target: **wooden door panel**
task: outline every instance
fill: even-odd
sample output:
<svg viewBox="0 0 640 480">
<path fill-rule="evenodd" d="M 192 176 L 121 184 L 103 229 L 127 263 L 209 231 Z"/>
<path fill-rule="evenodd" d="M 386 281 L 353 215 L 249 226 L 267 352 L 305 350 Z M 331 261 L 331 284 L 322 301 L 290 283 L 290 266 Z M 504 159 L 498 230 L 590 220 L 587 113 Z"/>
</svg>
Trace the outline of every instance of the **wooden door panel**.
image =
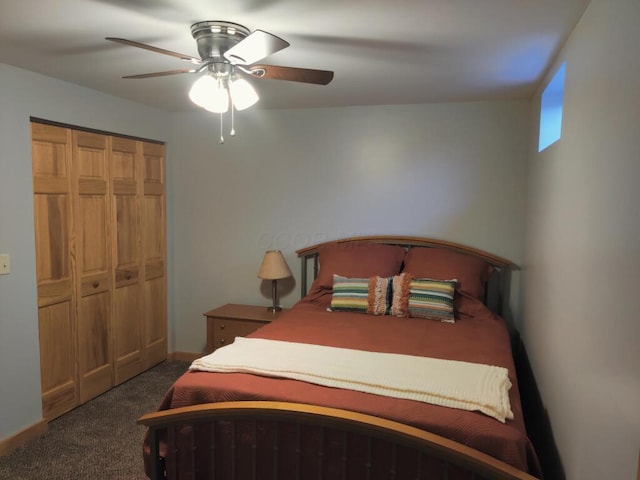
<svg viewBox="0 0 640 480">
<path fill-rule="evenodd" d="M 164 164 L 164 146 L 162 145 L 147 143 L 143 143 L 143 155 L 144 159 L 143 166 L 143 173 L 144 195 L 153 195 L 162 196 L 164 193 L 164 183 L 165 179 Z"/>
<path fill-rule="evenodd" d="M 69 225 L 70 211 L 69 196 L 64 194 L 35 194 L 34 199 L 34 210 L 37 275 L 37 282 L 40 282 L 70 278 L 70 250 L 68 229 Z"/>
<path fill-rule="evenodd" d="M 63 128 L 46 125 L 32 123 L 31 127 L 32 141 L 31 145 L 32 159 L 32 173 L 34 180 L 47 178 L 54 179 L 64 179 L 68 180 L 70 177 L 70 137 L 67 130 Z M 46 193 L 48 192 L 37 189 L 34 189 L 34 193 Z M 69 190 L 69 185 L 67 184 L 67 193 Z"/>
<path fill-rule="evenodd" d="M 39 325 L 40 329 L 39 333 L 44 345 L 42 359 L 42 374 L 41 381 L 43 390 L 47 391 L 65 384 L 73 380 L 75 364 L 73 342 L 68 341 L 73 332 L 70 301 L 40 308 L 38 313 Z"/>
<path fill-rule="evenodd" d="M 62 138 L 62 143 L 50 143 L 39 140 L 32 143 L 32 174 L 37 177 L 53 177 L 55 178 L 68 177 L 68 169 L 66 159 L 67 152 L 65 143 L 66 139 L 66 132 Z"/>
<path fill-rule="evenodd" d="M 107 291 L 93 295 L 89 295 L 81 298 L 79 302 L 78 329 L 78 359 L 80 383 L 80 399 L 82 403 L 109 389 L 113 384 L 110 345 L 109 339 L 110 293 Z"/>
<path fill-rule="evenodd" d="M 145 281 L 145 328 L 144 337 L 145 359 L 145 367 L 148 368 L 166 359 L 167 344 L 166 307 L 166 292 L 165 277 L 164 276 Z"/>
<path fill-rule="evenodd" d="M 69 131 L 63 127 L 39 123 L 33 122 L 31 124 L 32 139 L 34 143 L 41 142 L 55 144 L 64 144 L 69 142 L 67 140 Z"/>
<path fill-rule="evenodd" d="M 149 196 L 145 195 L 144 202 L 144 236 L 143 249 L 145 262 L 152 259 L 157 260 L 162 259 L 164 255 L 164 198 L 160 196 Z"/>
<path fill-rule="evenodd" d="M 139 285 L 133 285 L 117 289 L 114 304 L 118 321 L 115 325 L 116 338 L 118 339 L 116 350 L 116 355 L 120 358 L 140 349 L 139 334 L 141 330 L 141 325 L 138 321 L 139 311 L 141 306 L 139 301 L 140 297 Z"/>
<path fill-rule="evenodd" d="M 145 183 L 156 183 L 160 184 L 163 183 L 163 172 L 162 165 L 163 161 L 162 157 L 158 156 L 152 156 L 145 153 L 145 177 L 144 179 Z"/>
<path fill-rule="evenodd" d="M 142 337 L 144 304 L 142 281 L 140 273 L 142 268 L 140 202 L 142 169 L 137 141 L 129 139 L 113 138 L 112 145 L 112 194 L 114 251 L 115 286 L 113 307 L 115 381 L 117 385 L 144 370 L 143 353 L 143 341 Z"/>
<path fill-rule="evenodd" d="M 164 145 L 159 144 L 147 143 L 142 143 L 144 160 L 144 173 L 143 177 L 144 183 L 153 183 L 164 184 L 164 152 L 165 150 Z"/>
<path fill-rule="evenodd" d="M 80 237 L 82 257 L 80 276 L 93 272 L 106 272 L 109 268 L 108 227 L 107 204 L 106 196 L 88 195 L 81 195 L 78 201 L 78 210 Z"/>
<path fill-rule="evenodd" d="M 112 172 L 112 178 L 115 180 L 131 180 L 135 181 L 138 177 L 137 172 L 137 148 L 136 141 L 129 139 L 114 137 L 112 139 L 112 160 L 111 164 Z"/>
<path fill-rule="evenodd" d="M 135 151 L 133 153 L 125 152 L 114 152 L 112 154 L 112 166 L 113 164 L 112 177 L 116 180 L 136 180 L 136 173 Z"/>
<path fill-rule="evenodd" d="M 68 194 L 69 188 L 68 179 L 56 177 L 46 177 L 37 177 L 33 178 L 34 193 L 40 193 L 44 192 L 49 193 L 53 193 Z"/>
<path fill-rule="evenodd" d="M 37 286 L 38 298 L 38 307 L 43 307 L 67 301 L 71 301 L 74 297 L 73 292 L 74 287 L 71 278 L 66 278 L 55 281 L 39 282 Z"/>
<path fill-rule="evenodd" d="M 107 321 L 109 313 L 109 302 L 110 300 L 108 292 L 103 292 L 95 295 L 91 295 L 84 297 L 80 300 L 80 317 L 78 323 L 79 336 L 87 341 L 79 342 L 79 357 L 83 375 L 103 366 L 109 362 L 108 322 Z"/>
<path fill-rule="evenodd" d="M 138 202 L 135 195 L 115 195 L 116 224 L 116 230 L 115 234 L 116 238 L 116 268 L 122 268 L 128 265 L 134 265 L 140 261 L 138 230 L 139 219 L 138 210 Z"/>
<path fill-rule="evenodd" d="M 104 179 L 96 178 L 80 178 L 78 181 L 78 191 L 80 195 L 106 195 L 107 191 L 107 185 Z"/>
<path fill-rule="evenodd" d="M 114 291 L 114 310 L 113 314 L 114 322 L 115 366 L 115 383 L 119 384 L 140 373 L 144 368 L 142 356 L 142 330 L 141 313 L 143 305 L 141 303 L 141 290 L 139 282 L 119 288 Z"/>
<path fill-rule="evenodd" d="M 36 262 L 36 274 L 38 298 L 38 317 L 43 417 L 50 420 L 74 408 L 78 403 L 78 390 L 76 356 L 75 302 L 74 275 L 71 250 L 72 205 L 71 200 L 71 136 L 69 131 L 61 127 L 32 123 L 32 160 Z"/>
<path fill-rule="evenodd" d="M 48 419 L 54 418 L 70 410 L 77 405 L 76 367 L 75 358 L 75 335 L 73 321 L 73 309 L 70 300 L 45 307 L 39 308 L 38 313 L 40 349 L 41 379 L 41 385 L 43 409 L 43 416 Z"/>
<path fill-rule="evenodd" d="M 112 277 L 110 235 L 110 215 L 108 179 L 109 136 L 90 132 L 73 131 L 73 188 L 75 215 L 77 273 L 78 309 L 77 326 L 79 385 L 80 402 L 83 403 L 107 390 L 113 386 L 113 358 L 111 338 L 111 305 L 113 284 Z"/>
<path fill-rule="evenodd" d="M 91 178 L 106 179 L 107 173 L 107 136 L 100 134 L 78 131 L 73 131 L 75 148 L 74 155 L 74 161 L 75 171 L 79 179 L 86 178 Z"/>
<path fill-rule="evenodd" d="M 112 176 L 113 183 L 112 188 L 114 194 L 131 195 L 136 195 L 138 192 L 138 182 L 140 178 L 140 167 L 137 152 L 137 142 L 130 139 L 125 139 L 114 137 L 112 140 Z"/>
<path fill-rule="evenodd" d="M 148 261 L 145 265 L 145 280 L 149 280 L 160 277 L 164 277 L 165 267 L 164 261 L 160 260 L 154 260 Z"/>
<path fill-rule="evenodd" d="M 143 159 L 143 191 L 142 212 L 143 216 L 142 249 L 144 267 L 145 315 L 145 323 L 144 344 L 145 366 L 150 367 L 166 358 L 167 338 L 165 257 L 166 257 L 165 222 L 164 185 L 165 180 L 164 145 L 149 143 L 142 143 Z"/>
</svg>

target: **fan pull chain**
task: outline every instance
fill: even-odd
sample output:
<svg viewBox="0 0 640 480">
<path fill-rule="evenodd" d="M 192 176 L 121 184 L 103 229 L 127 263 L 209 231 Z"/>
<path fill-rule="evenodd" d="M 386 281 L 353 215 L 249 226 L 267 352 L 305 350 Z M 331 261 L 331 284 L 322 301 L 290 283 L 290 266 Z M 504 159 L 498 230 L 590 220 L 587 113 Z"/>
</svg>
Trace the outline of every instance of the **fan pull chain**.
<svg viewBox="0 0 640 480">
<path fill-rule="evenodd" d="M 235 136 L 234 121 L 234 108 L 233 99 L 231 102 L 231 127 L 230 134 L 231 136 Z"/>
<path fill-rule="evenodd" d="M 223 130 L 223 115 L 224 114 L 220 113 L 220 138 L 219 143 L 222 144 L 224 143 Z"/>
<path fill-rule="evenodd" d="M 234 115 L 235 106 L 233 100 L 233 96 L 230 96 L 231 112 L 231 127 L 230 134 L 231 136 L 235 136 L 234 119 L 235 118 Z"/>
</svg>

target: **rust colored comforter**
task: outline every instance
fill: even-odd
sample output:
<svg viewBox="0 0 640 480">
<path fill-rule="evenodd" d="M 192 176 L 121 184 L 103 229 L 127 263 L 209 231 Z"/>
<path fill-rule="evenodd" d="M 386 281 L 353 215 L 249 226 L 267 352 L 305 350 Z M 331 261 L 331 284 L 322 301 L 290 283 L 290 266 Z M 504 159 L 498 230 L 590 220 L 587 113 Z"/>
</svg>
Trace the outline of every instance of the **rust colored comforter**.
<svg viewBox="0 0 640 480">
<path fill-rule="evenodd" d="M 313 302 L 303 300 L 287 313 L 249 336 L 380 352 L 398 353 L 495 365 L 508 368 L 511 382 L 510 400 L 515 419 L 502 423 L 479 412 L 473 412 L 347 390 L 335 389 L 293 380 L 262 377 L 248 374 L 230 373 L 187 372 L 175 382 L 161 403 L 159 410 L 211 402 L 253 400 L 267 400 L 306 403 L 356 411 L 408 424 L 452 439 L 486 453 L 533 475 L 540 476 L 538 461 L 526 434 L 508 333 L 504 321 L 484 308 L 474 308 L 479 313 L 473 317 L 463 317 L 454 324 L 443 323 L 417 318 L 402 318 L 326 311 L 327 301 L 317 299 Z"/>
</svg>

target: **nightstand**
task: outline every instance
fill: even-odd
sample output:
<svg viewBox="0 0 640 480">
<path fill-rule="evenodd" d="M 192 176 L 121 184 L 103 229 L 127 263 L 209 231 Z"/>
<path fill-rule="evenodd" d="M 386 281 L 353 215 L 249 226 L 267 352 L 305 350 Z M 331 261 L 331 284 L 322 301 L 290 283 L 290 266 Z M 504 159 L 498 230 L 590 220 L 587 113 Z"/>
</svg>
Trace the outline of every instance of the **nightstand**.
<svg viewBox="0 0 640 480">
<path fill-rule="evenodd" d="M 215 349 L 234 342 L 235 337 L 248 335 L 262 326 L 270 322 L 286 311 L 287 309 L 277 312 L 270 312 L 266 306 L 254 306 L 235 304 L 227 304 L 209 311 L 203 314 L 207 320 L 207 353 L 212 353 Z"/>
</svg>

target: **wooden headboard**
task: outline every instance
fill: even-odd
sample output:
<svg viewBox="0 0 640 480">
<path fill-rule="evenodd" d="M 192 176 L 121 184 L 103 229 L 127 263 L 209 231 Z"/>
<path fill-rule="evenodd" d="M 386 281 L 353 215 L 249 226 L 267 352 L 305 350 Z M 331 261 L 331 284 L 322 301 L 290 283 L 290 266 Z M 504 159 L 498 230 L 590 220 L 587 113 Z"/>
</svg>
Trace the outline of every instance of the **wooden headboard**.
<svg viewBox="0 0 640 480">
<path fill-rule="evenodd" d="M 308 291 L 309 270 L 308 265 L 311 260 L 313 267 L 313 280 L 317 277 L 319 269 L 319 251 L 322 246 L 335 243 L 353 243 L 360 242 L 399 245 L 406 249 L 418 247 L 443 248 L 482 259 L 491 265 L 495 269 L 486 286 L 484 303 L 493 311 L 499 315 L 504 315 L 507 309 L 510 296 L 511 272 L 520 268 L 512 262 L 503 258 L 475 248 L 452 242 L 430 238 L 395 236 L 360 236 L 358 237 L 351 237 L 325 242 L 300 249 L 295 252 L 301 260 L 301 297 L 305 296 Z"/>
</svg>

